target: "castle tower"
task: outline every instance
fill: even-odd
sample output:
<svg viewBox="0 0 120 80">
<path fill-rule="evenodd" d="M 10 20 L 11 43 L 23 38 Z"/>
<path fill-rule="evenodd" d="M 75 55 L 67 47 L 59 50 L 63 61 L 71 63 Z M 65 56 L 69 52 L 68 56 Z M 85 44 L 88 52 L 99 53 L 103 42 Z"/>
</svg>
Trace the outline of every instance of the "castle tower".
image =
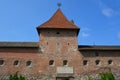
<svg viewBox="0 0 120 80">
<path fill-rule="evenodd" d="M 78 47 L 77 40 L 77 36 L 79 32 L 79 28 L 72 22 L 67 19 L 62 12 L 61 9 L 58 9 L 54 14 L 48 21 L 37 27 L 37 30 L 40 37 L 40 41 L 39 45 L 41 49 L 42 53 L 62 53 L 64 54 L 69 52 L 76 51 Z"/>
</svg>

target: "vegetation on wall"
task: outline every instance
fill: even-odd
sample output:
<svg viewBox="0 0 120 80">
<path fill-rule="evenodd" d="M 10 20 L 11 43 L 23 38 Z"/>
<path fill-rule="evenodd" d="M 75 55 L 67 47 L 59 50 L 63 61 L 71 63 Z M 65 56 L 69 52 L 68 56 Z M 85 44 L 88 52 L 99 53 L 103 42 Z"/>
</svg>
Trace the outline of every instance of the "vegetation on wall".
<svg viewBox="0 0 120 80">
<path fill-rule="evenodd" d="M 99 75 L 99 79 L 97 79 L 98 80 L 115 80 L 115 79 L 114 75 L 110 72 L 109 73 L 105 72 L 107 73 L 100 73 Z M 26 76 L 19 75 L 16 71 L 16 73 L 9 76 L 8 80 L 26 80 L 25 77 Z M 87 75 L 86 80 L 96 80 L 96 79 L 95 79 L 90 76 L 88 76 Z M 33 80 L 33 79 L 32 78 L 32 80 Z M 35 78 L 35 80 L 36 80 L 36 79 Z"/>
<path fill-rule="evenodd" d="M 15 74 L 11 75 L 10 75 L 8 80 L 25 80 L 25 77 L 21 75 L 18 75 L 17 71 Z"/>
<path fill-rule="evenodd" d="M 115 80 L 115 78 L 112 73 L 101 73 L 100 76 L 101 80 Z"/>
<path fill-rule="evenodd" d="M 101 73 L 99 74 L 100 78 L 99 80 L 115 80 L 115 78 L 112 73 Z M 96 80 L 90 76 L 87 76 L 87 80 Z"/>
</svg>

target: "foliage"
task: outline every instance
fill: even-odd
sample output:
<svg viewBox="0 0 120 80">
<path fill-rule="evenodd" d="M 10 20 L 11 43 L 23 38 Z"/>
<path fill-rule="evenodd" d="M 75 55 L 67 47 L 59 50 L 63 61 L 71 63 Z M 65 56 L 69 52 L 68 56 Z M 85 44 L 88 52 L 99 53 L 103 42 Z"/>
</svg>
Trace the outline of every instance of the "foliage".
<svg viewBox="0 0 120 80">
<path fill-rule="evenodd" d="M 25 77 L 21 75 L 18 75 L 17 71 L 15 74 L 11 75 L 10 75 L 8 80 L 25 80 Z"/>
<path fill-rule="evenodd" d="M 99 80 L 115 80 L 115 78 L 112 73 L 100 73 L 100 77 L 101 79 Z"/>
<path fill-rule="evenodd" d="M 94 79 L 90 76 L 87 76 L 87 80 L 92 80 Z"/>
</svg>

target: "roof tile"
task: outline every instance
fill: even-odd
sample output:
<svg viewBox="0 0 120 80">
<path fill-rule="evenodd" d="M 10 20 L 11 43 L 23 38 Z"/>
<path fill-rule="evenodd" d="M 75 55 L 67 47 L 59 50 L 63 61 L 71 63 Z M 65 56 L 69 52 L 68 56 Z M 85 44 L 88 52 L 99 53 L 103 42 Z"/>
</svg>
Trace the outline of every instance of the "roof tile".
<svg viewBox="0 0 120 80">
<path fill-rule="evenodd" d="M 75 25 L 73 25 L 75 24 L 68 20 L 67 19 L 64 15 L 60 9 L 58 9 L 55 13 L 48 21 L 37 27 L 37 29 L 48 28 L 53 28 L 57 29 L 55 28 L 66 29 L 80 29 Z"/>
</svg>

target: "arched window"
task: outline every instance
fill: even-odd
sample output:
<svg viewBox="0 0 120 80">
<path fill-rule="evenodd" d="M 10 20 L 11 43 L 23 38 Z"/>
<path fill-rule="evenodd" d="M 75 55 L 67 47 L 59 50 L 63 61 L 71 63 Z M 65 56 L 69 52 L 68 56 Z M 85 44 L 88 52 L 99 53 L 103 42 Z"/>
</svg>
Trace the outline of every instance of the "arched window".
<svg viewBox="0 0 120 80">
<path fill-rule="evenodd" d="M 49 63 L 50 66 L 53 66 L 54 64 L 54 60 L 50 60 Z"/>
<path fill-rule="evenodd" d="M 108 65 L 112 65 L 113 63 L 113 61 L 112 60 L 108 60 Z"/>
<path fill-rule="evenodd" d="M 4 65 L 4 60 L 2 58 L 0 61 L 0 66 Z"/>
<path fill-rule="evenodd" d="M 27 67 L 31 67 L 32 63 L 32 61 L 27 61 L 26 64 Z"/>
<path fill-rule="evenodd" d="M 83 63 L 84 66 L 88 65 L 88 61 L 86 60 L 84 60 Z"/>
<path fill-rule="evenodd" d="M 17 60 L 15 60 L 13 64 L 14 66 L 18 66 L 19 65 L 19 61 Z"/>
<path fill-rule="evenodd" d="M 68 65 L 68 61 L 66 60 L 63 61 L 63 66 L 67 66 Z"/>
<path fill-rule="evenodd" d="M 100 65 L 100 60 L 96 60 L 95 63 L 96 65 Z"/>
</svg>

